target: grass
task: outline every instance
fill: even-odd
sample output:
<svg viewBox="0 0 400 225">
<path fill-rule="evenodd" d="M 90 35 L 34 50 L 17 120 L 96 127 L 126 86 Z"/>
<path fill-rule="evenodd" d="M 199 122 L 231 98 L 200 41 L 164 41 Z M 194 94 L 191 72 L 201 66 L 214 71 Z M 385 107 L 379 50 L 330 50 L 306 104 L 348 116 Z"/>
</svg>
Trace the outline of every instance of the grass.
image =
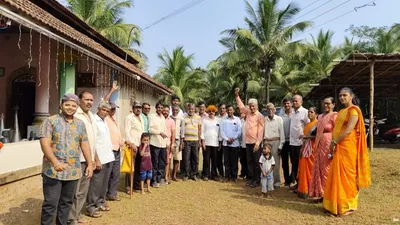
<svg viewBox="0 0 400 225">
<path fill-rule="evenodd" d="M 400 217 L 400 169 L 399 165 L 400 157 L 400 150 L 378 149 L 370 154 L 373 183 L 370 188 L 361 190 L 359 197 L 359 209 L 351 216 L 340 218 L 326 216 L 321 204 L 315 204 L 307 200 L 300 199 L 283 187 L 273 192 L 273 199 L 260 199 L 260 190 L 246 187 L 245 182 L 241 180 L 237 183 L 224 183 L 212 181 L 194 181 L 180 182 L 156 189 L 152 189 L 153 193 L 141 195 L 135 192 L 132 201 L 124 192 L 119 193 L 122 202 L 110 202 L 111 211 L 103 213 L 103 217 L 99 219 L 90 219 L 90 224 L 103 225 L 116 224 L 120 225 L 137 224 L 397 224 L 392 220 Z M 40 214 L 42 195 L 40 191 L 29 193 L 29 198 L 17 198 L 12 201 L 7 208 L 0 209 L 0 224 L 21 224 L 32 225 L 37 224 L 40 219 Z M 29 209 L 29 213 L 23 213 L 22 209 Z"/>
</svg>

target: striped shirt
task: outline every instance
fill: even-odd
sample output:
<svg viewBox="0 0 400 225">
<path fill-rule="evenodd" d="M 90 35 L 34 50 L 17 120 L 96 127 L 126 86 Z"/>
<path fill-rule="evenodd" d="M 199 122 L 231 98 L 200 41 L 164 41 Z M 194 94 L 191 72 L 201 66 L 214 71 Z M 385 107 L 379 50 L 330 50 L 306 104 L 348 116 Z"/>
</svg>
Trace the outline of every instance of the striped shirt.
<svg viewBox="0 0 400 225">
<path fill-rule="evenodd" d="M 183 121 L 181 131 L 182 134 L 181 137 L 182 138 L 186 141 L 198 141 L 199 139 L 199 131 L 201 131 L 201 124 L 202 124 L 201 120 L 202 120 L 200 116 L 196 114 L 192 115 L 193 116 L 186 115 L 183 117 Z"/>
</svg>

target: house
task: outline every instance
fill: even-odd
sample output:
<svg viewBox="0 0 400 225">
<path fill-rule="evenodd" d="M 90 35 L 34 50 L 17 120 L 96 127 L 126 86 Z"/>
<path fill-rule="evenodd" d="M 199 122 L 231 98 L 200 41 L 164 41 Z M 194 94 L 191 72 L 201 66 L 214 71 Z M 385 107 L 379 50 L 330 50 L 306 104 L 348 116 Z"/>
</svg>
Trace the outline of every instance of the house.
<svg viewBox="0 0 400 225">
<path fill-rule="evenodd" d="M 117 80 L 121 89 L 110 98 L 120 107 L 117 111 L 117 119 L 123 131 L 123 120 L 130 111 L 132 99 L 147 102 L 154 106 L 160 96 L 170 94 L 171 90 L 156 81 L 135 66 L 138 62 L 98 33 L 55 0 L 0 0 L 0 45 L 2 49 L 0 53 L 0 115 L 4 113 L 4 128 L 9 129 L 1 133 L 13 143 L 6 143 L 0 153 L 0 185 L 41 173 L 42 154 L 38 140 L 27 140 L 36 137 L 38 127 L 45 117 L 59 112 L 59 106 L 60 98 L 66 93 L 78 93 L 84 90 L 92 92 L 95 98 L 93 112 L 95 112 L 98 104 L 109 90 L 113 81 Z M 15 117 L 16 109 L 18 114 L 18 128 L 20 136 L 15 135 Z"/>
</svg>

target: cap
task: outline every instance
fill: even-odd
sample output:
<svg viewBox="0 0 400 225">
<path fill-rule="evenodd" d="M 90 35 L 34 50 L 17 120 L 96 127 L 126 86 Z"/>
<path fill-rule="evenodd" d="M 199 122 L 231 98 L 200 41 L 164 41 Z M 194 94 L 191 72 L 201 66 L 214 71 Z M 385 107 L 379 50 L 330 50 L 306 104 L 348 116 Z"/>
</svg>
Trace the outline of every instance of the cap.
<svg viewBox="0 0 400 225">
<path fill-rule="evenodd" d="M 142 107 L 140 102 L 138 101 L 133 101 L 132 106 L 133 107 Z"/>
<path fill-rule="evenodd" d="M 115 104 L 115 103 L 110 101 L 109 103 L 112 109 L 113 108 L 119 108 L 119 106 Z"/>
<path fill-rule="evenodd" d="M 68 93 L 64 95 L 63 96 L 61 100 L 61 104 L 68 101 L 74 101 L 78 104 L 80 104 L 80 103 L 79 99 L 77 95 L 70 93 Z"/>
</svg>

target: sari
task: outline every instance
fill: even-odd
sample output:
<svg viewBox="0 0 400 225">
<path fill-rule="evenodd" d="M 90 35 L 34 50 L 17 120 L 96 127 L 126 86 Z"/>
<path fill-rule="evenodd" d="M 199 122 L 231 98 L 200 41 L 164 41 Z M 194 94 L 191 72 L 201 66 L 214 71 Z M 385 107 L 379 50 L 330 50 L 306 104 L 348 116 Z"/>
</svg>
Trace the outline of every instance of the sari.
<svg viewBox="0 0 400 225">
<path fill-rule="evenodd" d="M 302 198 L 307 198 L 308 196 L 309 189 L 309 185 L 311 178 L 311 174 L 313 166 L 314 158 L 314 140 L 312 139 L 307 139 L 304 143 L 302 152 L 301 153 L 301 157 L 299 161 L 298 177 L 297 178 L 299 179 L 298 186 L 298 196 Z M 315 120 L 307 124 L 304 128 L 304 136 L 312 136 L 312 134 L 315 130 L 317 128 L 317 124 L 318 120 L 315 119 Z"/>
<path fill-rule="evenodd" d="M 309 191 L 309 197 L 323 197 L 326 180 L 330 169 L 331 159 L 328 159 L 328 155 L 330 152 L 329 148 L 332 140 L 332 134 L 335 122 L 337 116 L 337 112 L 333 112 L 326 114 L 320 115 L 318 119 L 316 139 L 315 140 L 314 167 L 313 167 L 310 184 Z"/>
<path fill-rule="evenodd" d="M 358 205 L 358 198 L 359 188 L 363 188 L 368 187 L 371 183 L 369 156 L 366 143 L 366 135 L 362 113 L 360 109 L 356 106 L 351 106 L 340 111 L 336 120 L 333 132 L 333 138 L 337 138 L 340 132 L 345 130 L 350 117 L 350 115 L 358 115 L 358 121 L 351 133 L 338 144 L 337 142 L 335 154 L 334 154 L 327 180 L 323 200 L 323 207 L 334 215 L 343 214 L 349 211 L 356 210 Z"/>
</svg>

